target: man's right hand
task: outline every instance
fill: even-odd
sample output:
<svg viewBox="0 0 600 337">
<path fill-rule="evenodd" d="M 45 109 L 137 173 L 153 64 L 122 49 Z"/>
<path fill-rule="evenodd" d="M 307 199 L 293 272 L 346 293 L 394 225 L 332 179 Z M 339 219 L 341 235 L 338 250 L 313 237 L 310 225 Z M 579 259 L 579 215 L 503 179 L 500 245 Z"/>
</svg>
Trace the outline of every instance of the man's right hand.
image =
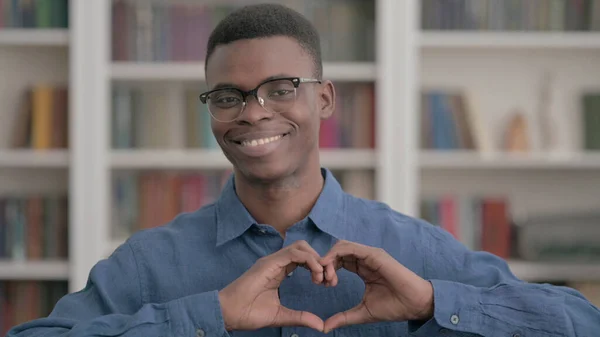
<svg viewBox="0 0 600 337">
<path fill-rule="evenodd" d="M 305 326 L 321 331 L 325 328 L 323 321 L 317 316 L 309 312 L 292 310 L 281 305 L 278 294 L 278 288 L 287 275 L 300 265 L 310 271 L 313 283 L 326 285 L 330 282 L 324 279 L 324 267 L 319 264 L 320 255 L 305 241 L 297 241 L 291 245 L 271 255 L 261 258 L 247 271 L 237 279 L 219 292 L 219 298 L 226 330 L 254 330 L 266 327 Z"/>
</svg>

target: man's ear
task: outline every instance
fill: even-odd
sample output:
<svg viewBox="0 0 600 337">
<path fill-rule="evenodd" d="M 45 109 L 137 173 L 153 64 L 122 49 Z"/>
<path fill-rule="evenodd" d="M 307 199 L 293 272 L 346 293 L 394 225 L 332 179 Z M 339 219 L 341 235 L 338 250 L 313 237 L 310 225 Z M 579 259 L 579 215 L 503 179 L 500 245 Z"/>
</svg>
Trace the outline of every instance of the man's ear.
<svg viewBox="0 0 600 337">
<path fill-rule="evenodd" d="M 335 90 L 333 83 L 329 80 L 323 82 L 319 95 L 319 101 L 318 101 L 320 112 L 320 119 L 328 119 L 332 115 L 335 110 L 336 95 Z"/>
</svg>

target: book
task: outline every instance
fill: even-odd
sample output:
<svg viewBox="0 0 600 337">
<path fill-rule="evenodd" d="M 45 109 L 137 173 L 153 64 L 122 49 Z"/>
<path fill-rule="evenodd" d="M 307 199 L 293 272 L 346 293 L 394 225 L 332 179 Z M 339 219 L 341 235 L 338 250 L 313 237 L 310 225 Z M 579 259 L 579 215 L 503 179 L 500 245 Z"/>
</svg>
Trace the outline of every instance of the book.
<svg viewBox="0 0 600 337">
<path fill-rule="evenodd" d="M 68 255 L 68 197 L 61 195 L 31 195 L 27 196 L 6 196 L 0 197 L 0 259 L 6 259 L 22 261 L 29 260 L 46 260 L 67 259 Z"/>
<path fill-rule="evenodd" d="M 169 62 L 203 61 L 206 54 L 206 43 L 211 32 L 221 19 L 246 3 L 240 2 L 144 2 L 125 0 L 113 0 L 112 13 L 112 57 L 114 61 Z M 322 56 L 324 60 L 339 61 L 373 61 L 375 57 L 375 7 L 373 1 L 349 0 L 324 1 L 320 0 L 285 0 L 278 2 L 298 11 L 313 22 L 321 37 Z"/>
<path fill-rule="evenodd" d="M 15 126 L 13 129 L 11 137 L 11 147 L 20 149 L 27 148 L 40 151 L 52 149 L 65 149 L 69 147 L 69 137 L 68 133 L 69 123 L 69 96 L 67 87 L 62 85 L 53 85 L 44 83 L 40 83 L 28 88 L 23 91 L 20 105 Z"/>
<path fill-rule="evenodd" d="M 504 259 L 511 257 L 511 250 L 513 242 L 512 217 L 510 211 L 510 204 L 507 197 L 490 195 L 486 196 L 471 196 L 447 194 L 439 196 L 425 196 L 420 203 L 420 217 L 434 226 L 438 226 L 446 231 L 468 248 L 475 251 L 486 251 Z"/>
<path fill-rule="evenodd" d="M 533 0 L 529 1 L 513 0 L 422 0 L 421 5 L 421 26 L 423 30 L 466 30 L 489 31 L 600 31 L 600 0 Z"/>
<path fill-rule="evenodd" d="M 69 0 L 4 0 L 0 2 L 0 29 L 5 28 L 68 28 L 69 8 Z"/>
</svg>

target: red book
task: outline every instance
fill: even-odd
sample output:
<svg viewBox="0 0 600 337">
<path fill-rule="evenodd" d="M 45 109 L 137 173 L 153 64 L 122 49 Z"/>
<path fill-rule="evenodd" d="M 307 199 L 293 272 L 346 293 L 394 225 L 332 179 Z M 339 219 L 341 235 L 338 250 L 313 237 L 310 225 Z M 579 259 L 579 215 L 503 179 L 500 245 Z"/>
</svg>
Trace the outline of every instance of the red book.
<svg viewBox="0 0 600 337">
<path fill-rule="evenodd" d="M 458 240 L 460 240 L 458 229 L 456 203 L 455 199 L 450 196 L 442 198 L 440 207 L 442 227 L 452 235 Z"/>
<path fill-rule="evenodd" d="M 482 250 L 489 252 L 504 259 L 510 258 L 510 246 L 511 232 L 510 223 L 508 215 L 508 209 L 507 202 L 503 199 L 484 199 L 482 206 L 482 216 L 483 220 L 482 229 Z"/>
<path fill-rule="evenodd" d="M 27 222 L 26 226 L 27 230 L 27 258 L 31 260 L 40 260 L 43 255 L 43 223 L 44 219 L 43 214 L 43 200 L 39 197 L 30 197 L 27 202 Z"/>
</svg>

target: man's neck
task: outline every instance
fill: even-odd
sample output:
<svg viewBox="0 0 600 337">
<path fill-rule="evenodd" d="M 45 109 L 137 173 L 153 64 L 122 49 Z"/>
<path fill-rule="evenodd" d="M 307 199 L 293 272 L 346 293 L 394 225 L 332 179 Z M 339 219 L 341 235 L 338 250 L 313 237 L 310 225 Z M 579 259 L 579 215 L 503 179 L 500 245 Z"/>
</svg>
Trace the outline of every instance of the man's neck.
<svg viewBox="0 0 600 337">
<path fill-rule="evenodd" d="M 306 217 L 310 212 L 321 192 L 324 184 L 324 180 L 318 165 L 316 167 L 306 168 L 304 172 L 298 172 L 296 176 L 286 177 L 284 181 L 273 182 L 269 184 L 259 183 L 253 183 L 241 177 L 236 177 L 236 192 L 241 201 L 250 213 L 258 223 L 271 225 L 284 237 L 287 229 Z"/>
</svg>

